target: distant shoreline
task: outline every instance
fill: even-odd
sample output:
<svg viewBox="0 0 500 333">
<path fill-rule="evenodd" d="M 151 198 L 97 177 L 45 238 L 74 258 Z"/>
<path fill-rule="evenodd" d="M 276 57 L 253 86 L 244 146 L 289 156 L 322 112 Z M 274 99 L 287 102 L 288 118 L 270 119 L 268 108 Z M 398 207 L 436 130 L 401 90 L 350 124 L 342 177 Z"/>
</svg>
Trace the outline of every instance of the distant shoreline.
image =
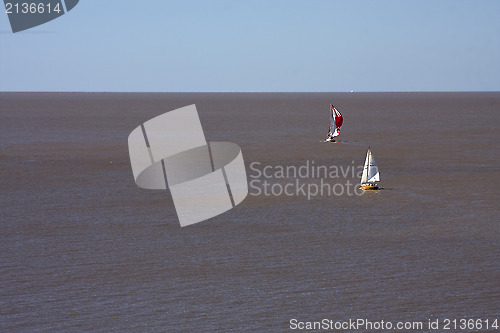
<svg viewBox="0 0 500 333">
<path fill-rule="evenodd" d="M 373 91 L 355 91 L 351 92 L 347 91 L 316 91 L 318 92 L 310 91 L 303 92 L 299 91 L 290 92 L 284 91 L 273 91 L 269 92 L 263 91 L 199 91 L 186 92 L 180 91 L 175 92 L 145 91 L 0 91 L 0 94 L 50 94 L 48 93 L 57 94 L 102 94 L 493 94 L 500 93 L 500 91 L 379 91 L 381 92 Z"/>
</svg>

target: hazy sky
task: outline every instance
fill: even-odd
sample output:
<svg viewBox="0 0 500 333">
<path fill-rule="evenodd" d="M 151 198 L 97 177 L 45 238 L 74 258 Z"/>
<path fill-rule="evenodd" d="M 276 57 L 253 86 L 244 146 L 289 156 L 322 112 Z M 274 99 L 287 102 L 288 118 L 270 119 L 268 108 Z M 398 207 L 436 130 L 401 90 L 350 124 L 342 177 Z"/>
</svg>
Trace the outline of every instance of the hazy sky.
<svg viewBox="0 0 500 333">
<path fill-rule="evenodd" d="M 4 10 L 0 14 L 0 91 L 351 91 L 500 91 L 500 0 L 445 1 L 405 0 L 368 1 L 288 0 L 191 0 L 168 1 L 164 0 L 81 0 L 73 10 L 59 18 L 33 29 L 13 34 Z"/>
</svg>

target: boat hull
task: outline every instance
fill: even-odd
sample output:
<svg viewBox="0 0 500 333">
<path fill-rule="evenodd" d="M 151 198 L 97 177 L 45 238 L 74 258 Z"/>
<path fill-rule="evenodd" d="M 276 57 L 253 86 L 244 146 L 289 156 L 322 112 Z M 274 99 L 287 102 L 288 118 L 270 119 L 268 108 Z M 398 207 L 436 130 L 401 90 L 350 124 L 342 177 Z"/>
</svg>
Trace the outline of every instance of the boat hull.
<svg viewBox="0 0 500 333">
<path fill-rule="evenodd" d="M 377 184 L 369 183 L 363 183 L 365 184 L 361 184 L 360 189 L 365 190 L 379 190 L 379 188 Z"/>
</svg>

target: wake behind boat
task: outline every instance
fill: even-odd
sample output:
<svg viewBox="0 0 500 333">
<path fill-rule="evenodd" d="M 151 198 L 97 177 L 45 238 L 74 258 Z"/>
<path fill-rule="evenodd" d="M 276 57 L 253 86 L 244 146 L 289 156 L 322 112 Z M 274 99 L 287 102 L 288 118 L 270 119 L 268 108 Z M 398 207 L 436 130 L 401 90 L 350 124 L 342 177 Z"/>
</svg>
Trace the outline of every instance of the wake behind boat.
<svg viewBox="0 0 500 333">
<path fill-rule="evenodd" d="M 339 111 L 332 105 L 330 105 L 330 123 L 329 130 L 327 136 L 327 137 L 324 142 L 336 142 L 335 137 L 339 136 L 341 127 L 343 123 L 343 117 Z"/>
<path fill-rule="evenodd" d="M 364 190 L 378 190 L 379 188 L 376 182 L 380 181 L 380 176 L 379 171 L 374 158 L 371 151 L 369 147 L 366 157 L 362 175 L 361 180 L 361 184 L 360 188 Z"/>
</svg>

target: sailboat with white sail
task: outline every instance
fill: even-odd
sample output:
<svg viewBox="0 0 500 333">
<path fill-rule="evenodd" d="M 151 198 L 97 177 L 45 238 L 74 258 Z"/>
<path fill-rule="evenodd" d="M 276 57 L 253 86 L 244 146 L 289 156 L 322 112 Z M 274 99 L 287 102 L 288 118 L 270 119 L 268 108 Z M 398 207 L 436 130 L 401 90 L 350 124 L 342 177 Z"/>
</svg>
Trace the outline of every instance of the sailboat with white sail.
<svg viewBox="0 0 500 333">
<path fill-rule="evenodd" d="M 377 182 L 381 181 L 380 180 L 380 174 L 374 158 L 371 150 L 369 147 L 366 157 L 362 175 L 361 180 L 361 189 L 366 190 L 378 190 L 379 188 Z"/>
<path fill-rule="evenodd" d="M 340 134 L 340 130 L 343 123 L 343 117 L 341 113 L 332 105 L 330 105 L 330 124 L 328 133 L 325 142 L 336 142 L 334 138 Z"/>
</svg>

